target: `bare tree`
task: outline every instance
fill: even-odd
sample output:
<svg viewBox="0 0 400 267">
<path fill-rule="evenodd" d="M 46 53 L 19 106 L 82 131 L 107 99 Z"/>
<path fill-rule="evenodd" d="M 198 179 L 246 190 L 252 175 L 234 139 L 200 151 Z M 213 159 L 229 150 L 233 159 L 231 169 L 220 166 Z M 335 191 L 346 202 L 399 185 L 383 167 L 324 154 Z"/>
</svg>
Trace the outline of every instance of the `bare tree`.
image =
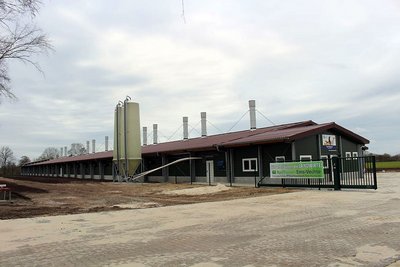
<svg viewBox="0 0 400 267">
<path fill-rule="evenodd" d="M 72 142 L 71 147 L 68 151 L 68 154 L 73 156 L 85 154 L 86 152 L 86 150 L 83 144 L 79 143 L 73 143 Z"/>
<path fill-rule="evenodd" d="M 38 159 L 39 160 L 45 160 L 58 158 L 60 156 L 60 152 L 57 148 L 53 147 L 50 147 L 46 148 Z"/>
<path fill-rule="evenodd" d="M 14 158 L 13 151 L 7 146 L 2 146 L 0 149 L 0 167 L 7 167 L 7 166 L 15 161 L 15 156 Z"/>
<path fill-rule="evenodd" d="M 16 98 L 11 91 L 10 82 L 11 80 L 8 73 L 8 62 L 12 60 L 18 60 L 32 65 L 41 72 L 40 67 L 37 62 L 32 60 L 32 56 L 39 53 L 47 52 L 51 47 L 48 38 L 33 24 L 33 20 L 38 11 L 39 7 L 41 3 L 40 0 L 0 0 L 0 97 Z"/>
<path fill-rule="evenodd" d="M 19 162 L 18 166 L 22 166 L 32 161 L 30 159 L 28 156 L 22 156 L 19 161 Z"/>
</svg>

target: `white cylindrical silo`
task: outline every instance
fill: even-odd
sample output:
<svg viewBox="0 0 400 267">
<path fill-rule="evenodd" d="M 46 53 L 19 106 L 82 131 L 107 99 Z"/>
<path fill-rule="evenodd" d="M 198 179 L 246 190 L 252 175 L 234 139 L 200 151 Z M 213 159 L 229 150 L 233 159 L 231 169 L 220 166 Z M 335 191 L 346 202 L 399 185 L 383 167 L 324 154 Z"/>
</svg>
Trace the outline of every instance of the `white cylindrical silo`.
<svg viewBox="0 0 400 267">
<path fill-rule="evenodd" d="M 124 106 L 125 111 L 124 111 L 126 118 L 124 122 L 125 129 L 124 134 L 125 134 L 124 139 L 126 143 L 124 153 L 122 159 L 124 164 L 127 171 L 126 175 L 132 176 L 141 162 L 141 142 L 140 123 L 139 104 L 134 102 L 125 101 Z"/>
</svg>

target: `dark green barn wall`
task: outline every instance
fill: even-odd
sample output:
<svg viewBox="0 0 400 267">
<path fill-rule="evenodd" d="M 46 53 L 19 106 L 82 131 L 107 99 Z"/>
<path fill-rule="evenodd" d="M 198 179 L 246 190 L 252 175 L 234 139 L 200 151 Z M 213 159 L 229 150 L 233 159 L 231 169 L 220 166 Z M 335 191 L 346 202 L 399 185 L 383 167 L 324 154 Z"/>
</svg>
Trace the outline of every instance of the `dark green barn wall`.
<svg viewBox="0 0 400 267">
<path fill-rule="evenodd" d="M 180 162 L 176 164 L 169 166 L 169 176 L 173 177 L 176 176 L 190 176 L 190 161 L 183 161 L 185 162 Z M 187 156 L 182 156 L 184 157 L 170 157 L 168 158 L 168 162 L 172 162 L 181 158 L 182 158 Z"/>
<path fill-rule="evenodd" d="M 343 158 L 345 156 L 345 152 L 358 152 L 358 144 L 353 142 L 349 140 L 344 137 L 341 138 L 342 143 L 342 147 L 343 155 L 342 154 Z"/>
<path fill-rule="evenodd" d="M 153 157 L 146 156 L 148 157 L 143 157 L 145 161 L 146 170 L 151 170 L 160 167 L 162 164 L 161 156 L 151 156 Z M 150 174 L 150 176 L 162 176 L 162 170 L 160 169 Z"/>
<path fill-rule="evenodd" d="M 263 164 L 262 162 L 264 176 L 270 177 L 270 165 L 268 164 L 275 162 L 275 157 L 280 156 L 285 156 L 285 160 L 286 160 L 290 161 L 292 157 L 291 152 L 291 143 L 278 143 L 276 144 L 263 145 L 262 148 L 262 154 Z"/>
<path fill-rule="evenodd" d="M 226 175 L 226 165 L 225 152 L 221 151 L 212 151 L 208 152 L 198 152 L 196 153 L 196 157 L 200 157 L 204 158 L 200 160 L 195 160 L 195 172 L 196 176 L 200 176 L 202 177 L 206 176 L 206 161 L 208 161 L 212 160 L 214 164 L 214 176 L 217 177 L 225 177 Z"/>
<path fill-rule="evenodd" d="M 295 141 L 296 160 L 300 160 L 300 155 L 311 155 L 313 160 L 315 159 L 319 159 L 319 136 L 317 135 L 314 135 L 301 139 Z"/>
<path fill-rule="evenodd" d="M 234 169 L 234 176 L 237 177 L 254 177 L 254 172 L 243 172 L 242 165 L 242 160 L 246 158 L 258 158 L 258 147 L 256 146 L 251 146 L 247 147 L 243 147 L 235 148 L 233 152 L 234 160 L 233 159 Z"/>
</svg>

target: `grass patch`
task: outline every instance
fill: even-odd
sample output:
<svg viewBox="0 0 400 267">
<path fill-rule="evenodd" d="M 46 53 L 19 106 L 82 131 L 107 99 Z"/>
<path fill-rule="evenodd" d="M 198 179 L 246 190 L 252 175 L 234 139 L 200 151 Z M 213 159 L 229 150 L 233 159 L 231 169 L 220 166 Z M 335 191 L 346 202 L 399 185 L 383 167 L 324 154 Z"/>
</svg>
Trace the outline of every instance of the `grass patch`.
<svg viewBox="0 0 400 267">
<path fill-rule="evenodd" d="M 400 169 L 400 161 L 392 161 L 388 162 L 376 162 L 376 167 L 380 169 Z"/>
</svg>

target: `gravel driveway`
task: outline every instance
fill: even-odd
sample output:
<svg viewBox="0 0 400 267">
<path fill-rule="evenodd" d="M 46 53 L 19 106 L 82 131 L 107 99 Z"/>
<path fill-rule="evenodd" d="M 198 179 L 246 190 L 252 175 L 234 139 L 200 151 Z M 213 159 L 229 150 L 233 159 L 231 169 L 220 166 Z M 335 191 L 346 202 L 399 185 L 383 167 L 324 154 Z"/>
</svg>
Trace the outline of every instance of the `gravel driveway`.
<svg viewBox="0 0 400 267">
<path fill-rule="evenodd" d="M 378 190 L 346 190 L 342 191 L 314 190 L 306 190 L 292 193 L 216 202 L 132 210 L 9 220 L 0 221 L 0 266 L 216 266 L 387 266 L 391 264 L 398 266 L 395 262 L 400 260 L 400 173 L 385 173 L 378 175 Z"/>
</svg>

